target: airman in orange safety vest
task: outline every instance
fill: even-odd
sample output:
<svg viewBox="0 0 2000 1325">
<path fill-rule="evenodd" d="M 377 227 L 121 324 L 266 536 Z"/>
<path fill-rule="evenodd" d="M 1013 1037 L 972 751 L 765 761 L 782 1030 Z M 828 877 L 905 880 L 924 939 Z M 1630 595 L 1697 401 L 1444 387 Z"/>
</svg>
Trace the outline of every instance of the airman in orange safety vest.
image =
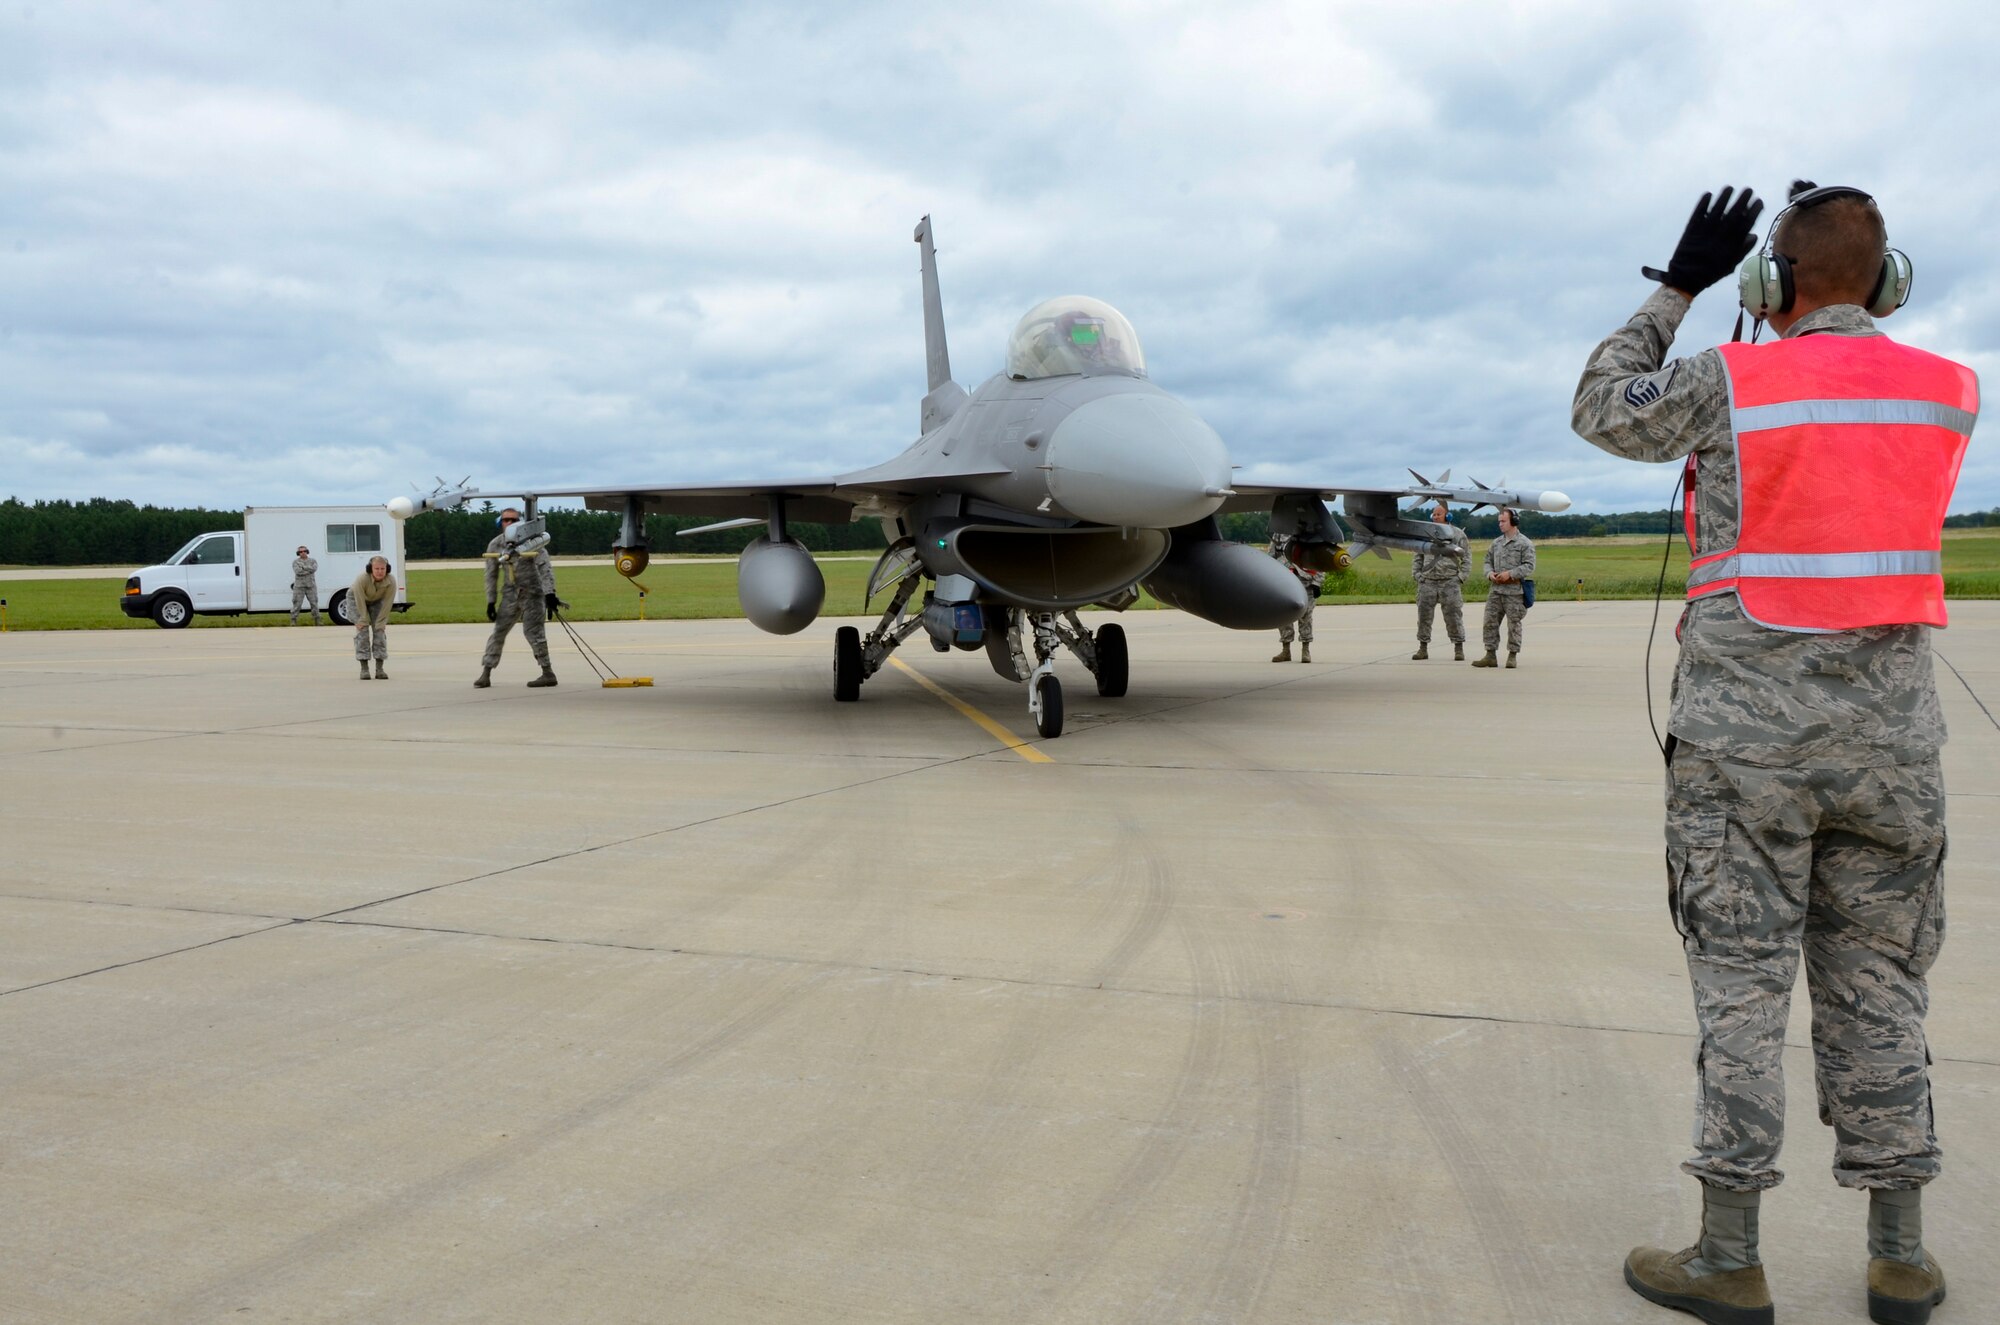
<svg viewBox="0 0 2000 1325">
<path fill-rule="evenodd" d="M 1923 1246 L 1920 1192 L 1939 1172 L 1924 1030 L 1928 973 L 1944 938 L 1945 797 L 1937 759 L 1946 735 L 1933 674 L 1930 630 L 1946 624 L 1939 533 L 1978 412 L 1977 379 L 1962 365 L 1886 338 L 1875 325 L 1908 298 L 1911 264 L 1888 240 L 1876 202 L 1861 190 L 1798 182 L 1759 252 L 1753 232 L 1762 202 L 1727 189 L 1697 205 L 1654 294 L 1592 354 L 1573 400 L 1575 431 L 1609 453 L 1647 462 L 1685 460 L 1686 531 L 1692 558 L 1669 724 L 1666 838 L 1670 909 L 1686 954 L 1699 1026 L 1694 1154 L 1682 1167 L 1703 1184 L 1701 1236 L 1681 1253 L 1640 1246 L 1626 1259 L 1626 1282 L 1646 1299 L 1719 1322 L 1771 1321 L 1774 1308 L 1758 1248 L 1759 1194 L 1782 1180 L 1783 1038 L 1799 960 L 1806 962 L 1820 1117 L 1833 1129 L 1835 1181 L 1869 1193 L 1867 1293 L 1874 1320 L 1922 1322 L 1944 1295 L 1944 1274 Z M 1734 343 L 1666 363 L 1666 352 L 1694 296 L 1735 270 L 1745 313 L 1779 333 L 1773 343 Z"/>
</svg>

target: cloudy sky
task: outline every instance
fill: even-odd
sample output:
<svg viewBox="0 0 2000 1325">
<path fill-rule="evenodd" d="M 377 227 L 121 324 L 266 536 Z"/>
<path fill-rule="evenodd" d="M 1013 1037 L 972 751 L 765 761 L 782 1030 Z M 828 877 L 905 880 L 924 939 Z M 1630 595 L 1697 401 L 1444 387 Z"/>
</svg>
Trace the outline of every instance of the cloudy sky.
<svg viewBox="0 0 2000 1325">
<path fill-rule="evenodd" d="M 1117 305 L 1139 329 L 1153 379 L 1197 406 L 1256 479 L 1394 483 L 1407 465 L 1569 491 L 1583 511 L 1662 506 L 1673 475 L 1601 455 L 1568 431 L 1568 401 L 1587 351 L 1644 298 L 1640 263 L 1664 264 L 1695 195 L 1727 181 L 1779 195 L 1794 175 L 1870 187 L 1917 268 L 1916 296 L 1887 329 L 2000 380 L 1997 11 L 1974 3 L 1855 4 L 1347 3 L 848 4 L 170 3 L 0 2 L 0 494 L 213 505 L 385 499 L 439 475 L 492 487 L 800 476 L 874 464 L 914 439 L 924 372 L 913 223 L 934 214 L 955 375 L 970 387 L 996 370 L 1012 322 L 1045 296 L 1087 292 Z M 1976 437 L 1954 509 L 2000 507 L 2000 436 Z M 1682 328 L 1683 353 L 1728 338 L 1734 297 L 1718 286 Z"/>
</svg>

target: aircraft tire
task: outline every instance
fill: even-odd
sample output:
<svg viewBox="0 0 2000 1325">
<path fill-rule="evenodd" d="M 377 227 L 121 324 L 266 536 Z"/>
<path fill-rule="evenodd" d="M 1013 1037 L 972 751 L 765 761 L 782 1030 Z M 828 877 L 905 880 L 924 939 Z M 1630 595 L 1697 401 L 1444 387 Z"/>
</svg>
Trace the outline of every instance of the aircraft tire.
<svg viewBox="0 0 2000 1325">
<path fill-rule="evenodd" d="M 1126 695 L 1129 682 L 1129 655 L 1125 633 L 1121 625 L 1110 623 L 1099 628 L 1095 635 L 1097 689 L 1100 696 L 1116 698 Z"/>
<path fill-rule="evenodd" d="M 183 598 L 173 594 L 163 594 L 153 604 L 151 616 L 160 628 L 173 629 L 184 628 L 190 624 L 193 615 L 190 604 Z"/>
<path fill-rule="evenodd" d="M 834 695 L 837 702 L 853 702 L 858 700 L 862 681 L 863 663 L 859 629 L 851 626 L 843 626 L 836 631 L 834 669 L 835 676 Z"/>
<path fill-rule="evenodd" d="M 1041 705 L 1039 714 L 1036 718 L 1036 727 L 1039 735 L 1044 739 L 1054 739 L 1061 735 L 1064 722 L 1064 712 L 1061 684 L 1055 676 L 1049 675 L 1039 680 Z"/>
</svg>

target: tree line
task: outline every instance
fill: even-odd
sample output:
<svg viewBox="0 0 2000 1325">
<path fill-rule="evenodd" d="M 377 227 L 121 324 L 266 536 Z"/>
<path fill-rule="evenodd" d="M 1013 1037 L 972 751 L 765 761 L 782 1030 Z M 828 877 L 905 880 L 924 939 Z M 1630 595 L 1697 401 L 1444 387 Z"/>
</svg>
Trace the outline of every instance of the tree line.
<svg viewBox="0 0 2000 1325">
<path fill-rule="evenodd" d="M 114 499 L 20 501 L 12 497 L 0 502 L 0 566 L 140 566 L 159 563 L 201 533 L 243 528 L 243 511 L 158 507 Z M 406 521 L 405 549 L 411 560 L 477 559 L 496 531 L 496 507 L 486 502 L 480 508 L 425 512 Z M 1679 514 L 1660 510 L 1606 515 L 1521 512 L 1521 528 L 1530 539 L 1598 537 L 1620 534 L 1660 534 L 1679 526 Z M 607 556 L 621 526 L 616 513 L 550 508 L 543 513 L 558 554 Z M 757 526 L 680 538 L 676 531 L 714 522 L 708 518 L 652 515 L 645 522 L 650 545 L 658 552 L 736 553 L 763 531 Z M 788 523 L 789 531 L 813 551 L 876 550 L 886 546 L 880 521 L 870 519 L 844 524 Z M 1259 545 L 1269 540 L 1269 513 L 1250 512 L 1227 515 L 1219 520 L 1225 538 Z M 1451 520 L 1473 538 L 1497 537 L 1497 517 L 1489 510 L 1473 516 L 1454 510 Z M 1947 516 L 1945 527 L 2000 527 L 2000 509 Z"/>
</svg>

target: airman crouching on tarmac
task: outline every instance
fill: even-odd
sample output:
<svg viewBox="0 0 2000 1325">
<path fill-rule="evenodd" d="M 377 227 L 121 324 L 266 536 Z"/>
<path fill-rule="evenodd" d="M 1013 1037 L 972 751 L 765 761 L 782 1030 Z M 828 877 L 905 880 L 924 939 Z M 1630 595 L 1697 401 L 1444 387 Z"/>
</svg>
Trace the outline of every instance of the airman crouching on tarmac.
<svg viewBox="0 0 2000 1325">
<path fill-rule="evenodd" d="M 369 665 L 371 657 L 374 665 L 373 679 L 386 679 L 386 634 L 397 586 L 386 557 L 374 556 L 350 586 L 347 600 L 355 621 L 354 653 L 360 666 L 360 680 L 370 680 Z"/>
<path fill-rule="evenodd" d="M 1312 618 L 1316 602 L 1323 592 L 1326 574 L 1305 564 L 1301 558 L 1303 550 L 1297 539 L 1290 535 L 1279 534 L 1272 537 L 1268 550 L 1270 556 L 1281 561 L 1299 580 L 1307 595 L 1305 610 L 1295 622 L 1285 624 L 1279 628 L 1281 648 L 1271 661 L 1275 663 L 1292 661 L 1292 645 L 1295 635 L 1299 643 L 1299 663 L 1310 663 L 1313 634 Z"/>
</svg>

